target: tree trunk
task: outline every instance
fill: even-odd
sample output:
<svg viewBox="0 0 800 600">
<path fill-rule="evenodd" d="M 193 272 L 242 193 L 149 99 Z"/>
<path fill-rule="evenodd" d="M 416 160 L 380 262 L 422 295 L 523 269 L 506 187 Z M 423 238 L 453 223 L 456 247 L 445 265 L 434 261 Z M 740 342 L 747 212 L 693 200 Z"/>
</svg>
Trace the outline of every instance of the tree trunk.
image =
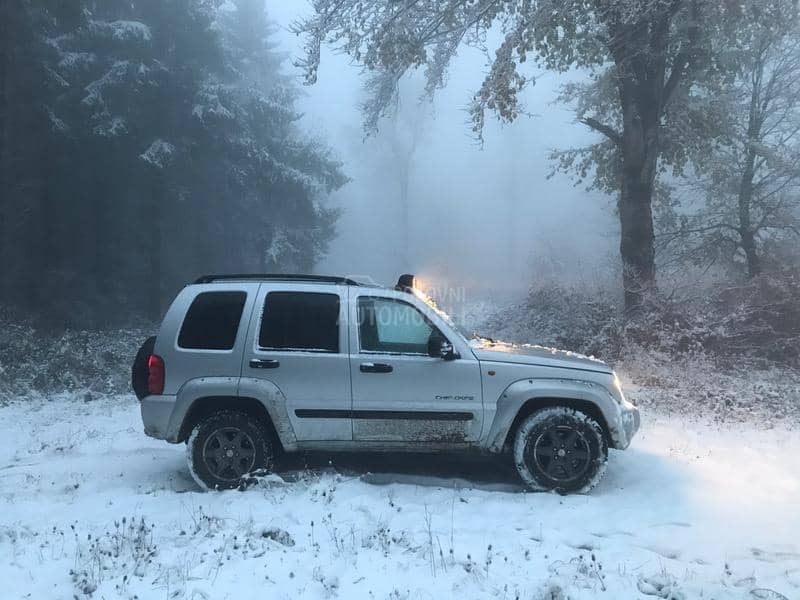
<svg viewBox="0 0 800 600">
<path fill-rule="evenodd" d="M 748 277 L 752 278 L 755 277 L 761 273 L 761 262 L 756 248 L 755 237 L 751 231 L 747 230 L 740 230 L 741 242 L 741 246 L 744 251 L 747 263 L 747 269 Z"/>
<path fill-rule="evenodd" d="M 146 243 L 147 255 L 147 275 L 148 279 L 147 286 L 147 315 L 152 321 L 157 322 L 161 319 L 162 283 L 161 257 L 162 237 L 162 215 L 161 208 L 164 191 L 164 179 L 160 169 L 151 174 L 152 182 L 150 201 L 147 213 L 147 239 Z"/>
<path fill-rule="evenodd" d="M 621 230 L 620 250 L 623 268 L 623 284 L 626 311 L 634 311 L 641 307 L 647 293 L 656 288 L 656 280 L 654 250 L 654 232 L 652 214 L 652 200 L 653 186 L 652 182 L 643 181 L 641 168 L 624 169 L 623 184 L 619 202 L 619 214 Z"/>
<path fill-rule="evenodd" d="M 109 205 L 111 192 L 111 186 L 108 178 L 104 177 L 92 186 L 90 203 L 91 209 L 89 218 L 92 250 L 87 270 L 90 274 L 98 297 L 93 299 L 93 306 L 100 308 L 94 312 L 95 326 L 102 324 L 107 324 L 109 318 L 113 316 L 110 309 L 119 299 L 110 297 L 112 288 L 110 263 L 114 259 L 112 243 L 113 236 Z M 113 169 L 113 159 L 103 166 L 106 173 Z M 103 165 L 102 157 L 96 156 L 92 163 L 96 165 Z M 113 156 L 113 150 L 106 147 L 105 151 L 109 156 Z M 91 151 L 84 148 L 84 152 L 88 155 Z"/>
<path fill-rule="evenodd" d="M 748 153 L 747 161 L 740 185 L 738 200 L 738 217 L 739 225 L 737 229 L 740 237 L 740 244 L 745 254 L 748 277 L 754 277 L 760 274 L 761 266 L 756 244 L 755 231 L 752 224 L 752 204 L 755 152 L 752 148 Z"/>
<path fill-rule="evenodd" d="M 622 91 L 623 117 L 623 130 L 620 142 L 620 150 L 622 179 L 618 208 L 621 230 L 620 252 L 622 261 L 625 308 L 627 312 L 634 312 L 642 307 L 646 296 L 656 288 L 656 276 L 652 203 L 659 150 L 659 108 L 650 106 L 642 110 L 642 102 L 635 103 L 630 87 Z"/>
<path fill-rule="evenodd" d="M 744 169 L 739 183 L 738 198 L 738 230 L 740 237 L 740 243 L 746 257 L 748 277 L 754 277 L 761 273 L 760 262 L 756 246 L 755 235 L 757 231 L 752 225 L 752 204 L 754 191 L 753 184 L 755 177 L 757 153 L 756 146 L 761 137 L 761 131 L 762 117 L 759 111 L 759 101 L 761 94 L 760 84 L 763 74 L 763 63 L 757 74 L 756 83 L 751 96 L 747 136 L 747 142 Z"/>
<path fill-rule="evenodd" d="M 6 300 L 7 276 L 7 255 L 6 248 L 10 233 L 8 229 L 9 196 L 10 188 L 10 168 L 8 152 L 10 137 L 10 102 L 9 98 L 11 85 L 11 54 L 14 45 L 11 1 L 5 1 L 0 4 L 0 301 Z"/>
</svg>

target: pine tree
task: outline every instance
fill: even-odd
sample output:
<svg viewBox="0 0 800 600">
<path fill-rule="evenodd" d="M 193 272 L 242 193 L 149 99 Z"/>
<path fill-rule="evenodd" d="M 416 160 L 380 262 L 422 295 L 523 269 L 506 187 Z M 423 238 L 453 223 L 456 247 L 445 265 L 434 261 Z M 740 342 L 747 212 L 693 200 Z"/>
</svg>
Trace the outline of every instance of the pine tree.
<svg viewBox="0 0 800 600">
<path fill-rule="evenodd" d="M 312 267 L 332 235 L 336 213 L 323 207 L 323 197 L 346 181 L 323 143 L 303 136 L 294 106 L 298 90 L 280 68 L 284 58 L 270 40 L 271 26 L 259 2 L 241 0 L 232 7 L 207 0 L 83 0 L 74 3 L 12 1 L 2 5 L 4 35 L 0 44 L 0 256 L 4 268 L 0 301 L 47 314 L 55 324 L 95 325 L 127 320 L 137 314 L 159 319 L 165 302 L 186 281 L 204 272 Z"/>
</svg>

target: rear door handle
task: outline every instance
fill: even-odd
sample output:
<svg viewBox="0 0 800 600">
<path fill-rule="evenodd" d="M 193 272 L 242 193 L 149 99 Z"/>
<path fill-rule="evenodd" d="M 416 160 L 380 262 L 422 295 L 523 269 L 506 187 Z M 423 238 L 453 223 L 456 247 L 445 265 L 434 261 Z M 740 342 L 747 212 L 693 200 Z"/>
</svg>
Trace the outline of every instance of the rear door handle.
<svg viewBox="0 0 800 600">
<path fill-rule="evenodd" d="M 271 359 L 261 359 L 255 358 L 250 360 L 249 364 L 251 368 L 264 369 L 274 369 L 279 367 L 281 363 L 277 360 Z"/>
<path fill-rule="evenodd" d="M 366 373 L 389 373 L 393 371 L 393 366 L 388 364 L 382 363 L 375 363 L 367 362 L 360 365 L 360 371 Z"/>
</svg>

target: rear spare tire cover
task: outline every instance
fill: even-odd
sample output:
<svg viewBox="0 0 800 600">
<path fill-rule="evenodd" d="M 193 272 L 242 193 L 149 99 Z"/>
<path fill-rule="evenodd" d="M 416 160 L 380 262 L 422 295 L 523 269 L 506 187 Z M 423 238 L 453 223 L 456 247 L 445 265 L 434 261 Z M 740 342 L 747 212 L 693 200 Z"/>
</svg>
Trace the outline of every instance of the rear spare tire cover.
<svg viewBox="0 0 800 600">
<path fill-rule="evenodd" d="M 132 387 L 134 392 L 139 400 L 149 395 L 148 384 L 149 373 L 148 366 L 148 362 L 149 356 L 153 353 L 157 336 L 151 336 L 142 344 L 136 355 L 132 368 Z"/>
</svg>

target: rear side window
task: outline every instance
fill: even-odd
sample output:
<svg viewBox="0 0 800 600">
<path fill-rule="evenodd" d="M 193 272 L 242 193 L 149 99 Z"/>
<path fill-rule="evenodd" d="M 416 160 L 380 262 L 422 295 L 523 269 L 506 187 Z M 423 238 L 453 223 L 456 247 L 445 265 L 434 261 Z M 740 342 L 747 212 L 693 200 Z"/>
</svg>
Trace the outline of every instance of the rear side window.
<svg viewBox="0 0 800 600">
<path fill-rule="evenodd" d="M 192 303 L 185 318 L 178 337 L 178 347 L 188 349 L 229 350 L 234 347 L 246 298 L 246 292 L 233 291 L 207 292 L 199 294 Z"/>
<path fill-rule="evenodd" d="M 322 351 L 339 353 L 339 321 L 340 303 L 339 296 L 335 294 L 296 292 L 270 292 L 266 298 L 259 337 L 259 347 L 266 349 Z"/>
</svg>

